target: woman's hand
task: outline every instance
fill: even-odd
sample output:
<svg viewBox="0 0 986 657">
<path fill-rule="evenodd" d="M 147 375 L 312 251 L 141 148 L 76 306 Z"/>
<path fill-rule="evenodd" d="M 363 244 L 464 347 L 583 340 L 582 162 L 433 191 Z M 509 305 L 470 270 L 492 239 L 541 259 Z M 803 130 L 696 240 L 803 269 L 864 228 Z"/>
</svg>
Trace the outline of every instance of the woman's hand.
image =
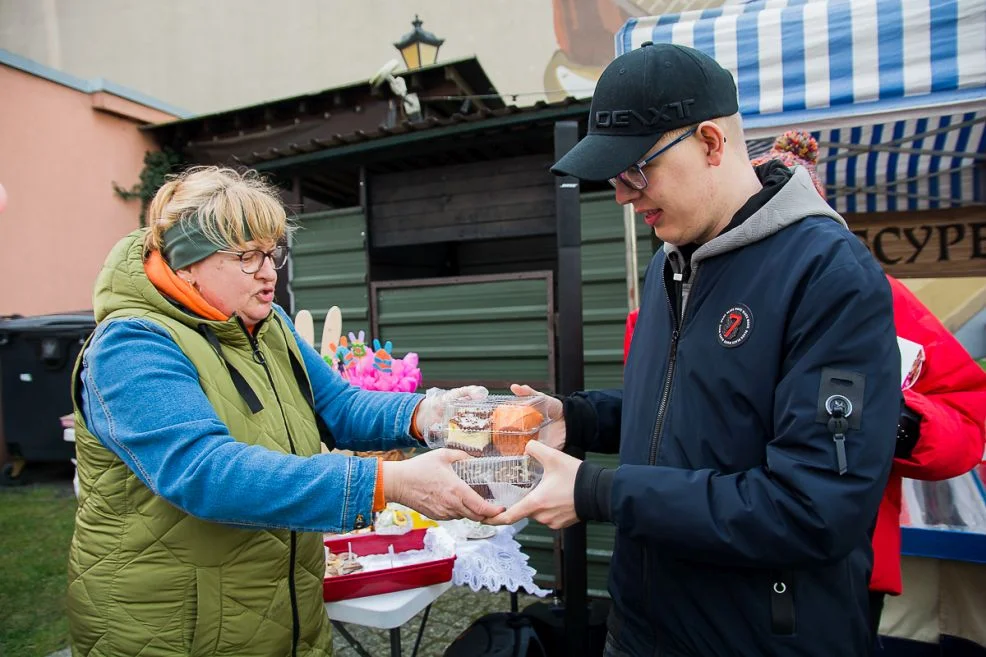
<svg viewBox="0 0 986 657">
<path fill-rule="evenodd" d="M 434 388 L 428 390 L 425 398 L 420 402 L 415 417 L 415 430 L 430 444 L 431 439 L 442 436 L 447 418 L 445 417 L 446 405 L 457 400 L 479 400 L 484 399 L 490 394 L 485 387 L 472 385 L 446 390 Z"/>
<path fill-rule="evenodd" d="M 470 458 L 465 452 L 449 449 L 437 449 L 417 456 L 409 460 L 396 462 L 383 460 L 384 491 L 386 500 L 403 504 L 435 520 L 466 518 L 481 521 L 500 513 L 505 509 L 486 501 L 456 475 L 450 466 L 454 461 Z"/>
</svg>

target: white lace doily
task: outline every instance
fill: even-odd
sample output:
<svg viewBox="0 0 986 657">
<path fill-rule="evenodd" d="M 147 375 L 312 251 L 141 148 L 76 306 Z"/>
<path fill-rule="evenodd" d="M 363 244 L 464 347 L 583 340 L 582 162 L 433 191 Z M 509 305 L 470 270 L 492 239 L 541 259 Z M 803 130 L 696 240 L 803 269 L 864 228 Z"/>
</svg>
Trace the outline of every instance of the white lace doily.
<svg viewBox="0 0 986 657">
<path fill-rule="evenodd" d="M 456 558 L 453 574 L 453 584 L 469 586 L 475 592 L 485 589 L 495 592 L 503 588 L 513 593 L 521 589 L 528 593 L 542 598 L 551 592 L 539 587 L 534 583 L 535 569 L 528 565 L 528 556 L 521 551 L 521 546 L 513 537 L 522 528 L 515 525 L 497 527 L 493 537 L 480 540 L 471 540 L 466 537 L 475 531 L 478 524 L 467 520 L 440 522 L 445 534 L 454 540 Z"/>
</svg>

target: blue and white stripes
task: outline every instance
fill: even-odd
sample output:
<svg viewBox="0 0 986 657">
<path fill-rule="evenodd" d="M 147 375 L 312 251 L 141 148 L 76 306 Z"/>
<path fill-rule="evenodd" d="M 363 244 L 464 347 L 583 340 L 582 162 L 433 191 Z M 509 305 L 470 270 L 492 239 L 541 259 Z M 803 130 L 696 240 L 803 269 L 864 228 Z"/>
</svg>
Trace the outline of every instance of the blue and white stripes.
<svg viewBox="0 0 986 657">
<path fill-rule="evenodd" d="M 861 126 L 821 130 L 812 133 L 820 143 L 818 174 L 826 186 L 829 200 L 838 211 L 848 213 L 916 210 L 955 207 L 973 202 L 982 204 L 982 169 L 975 165 L 986 160 L 986 109 L 979 111 L 900 120 Z"/>
<path fill-rule="evenodd" d="M 717 8 L 630 20 L 616 35 L 617 55 L 637 47 L 646 41 L 679 43 L 709 53 L 735 76 L 744 123 L 761 137 L 795 126 L 809 127 L 821 144 L 819 175 L 825 181 L 832 204 L 843 213 L 931 209 L 982 201 L 982 165 L 986 158 L 986 0 L 759 0 Z"/>
<path fill-rule="evenodd" d="M 745 116 L 830 107 L 922 95 L 937 92 L 986 87 L 986 0 L 762 0 L 750 3 L 670 15 L 632 19 L 616 35 L 617 55 L 648 41 L 671 42 L 694 47 L 711 55 L 734 74 L 738 86 L 741 112 Z"/>
</svg>

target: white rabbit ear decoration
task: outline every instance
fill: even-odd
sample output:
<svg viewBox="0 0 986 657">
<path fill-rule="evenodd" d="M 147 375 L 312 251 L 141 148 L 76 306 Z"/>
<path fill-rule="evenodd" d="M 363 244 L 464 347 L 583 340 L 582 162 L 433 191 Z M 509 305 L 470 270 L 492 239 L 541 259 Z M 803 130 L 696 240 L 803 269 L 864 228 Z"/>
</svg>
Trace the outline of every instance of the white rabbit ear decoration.
<svg viewBox="0 0 986 657">
<path fill-rule="evenodd" d="M 320 345 L 321 354 L 324 358 L 328 356 L 334 361 L 336 356 L 330 346 L 339 344 L 342 333 L 342 317 L 340 308 L 337 306 L 332 306 L 327 312 L 323 328 Z"/>
<path fill-rule="evenodd" d="M 312 314 L 307 310 L 303 309 L 298 311 L 294 322 L 296 330 L 301 338 L 311 346 L 314 346 L 314 326 Z"/>
</svg>

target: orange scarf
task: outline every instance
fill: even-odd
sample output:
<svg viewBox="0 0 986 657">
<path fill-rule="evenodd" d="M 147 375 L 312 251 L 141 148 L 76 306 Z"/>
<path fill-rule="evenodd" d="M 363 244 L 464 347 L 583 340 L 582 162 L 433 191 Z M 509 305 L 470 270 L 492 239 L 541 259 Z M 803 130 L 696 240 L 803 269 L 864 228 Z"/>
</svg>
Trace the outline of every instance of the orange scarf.
<svg viewBox="0 0 986 657">
<path fill-rule="evenodd" d="M 172 270 L 158 250 L 150 252 L 144 264 L 145 273 L 154 286 L 165 296 L 175 301 L 202 318 L 217 321 L 225 321 L 230 318 L 207 302 L 198 290 L 182 279 Z"/>
</svg>

